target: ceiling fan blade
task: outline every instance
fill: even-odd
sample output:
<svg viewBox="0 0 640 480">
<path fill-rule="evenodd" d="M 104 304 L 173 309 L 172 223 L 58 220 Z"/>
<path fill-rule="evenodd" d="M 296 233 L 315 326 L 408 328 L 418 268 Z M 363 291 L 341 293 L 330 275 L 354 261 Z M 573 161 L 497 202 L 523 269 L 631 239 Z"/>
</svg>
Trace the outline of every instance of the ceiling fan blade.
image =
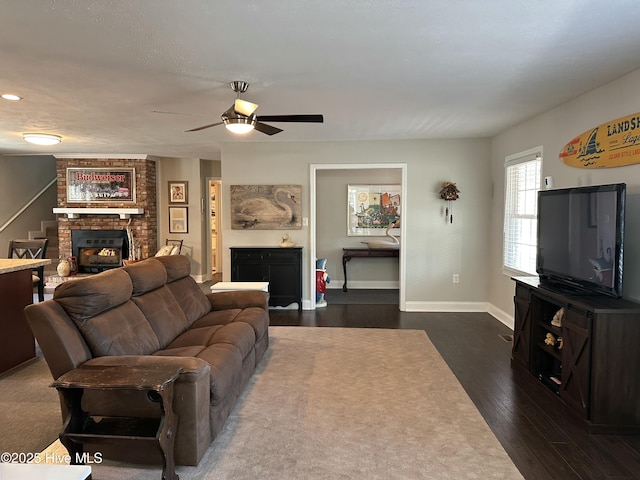
<svg viewBox="0 0 640 480">
<path fill-rule="evenodd" d="M 217 122 L 212 124 L 206 125 L 192 129 L 185 131 L 186 132 L 191 132 L 198 131 L 209 128 L 215 126 L 223 124 L 223 122 Z"/>
<path fill-rule="evenodd" d="M 187 113 L 179 112 L 168 111 L 152 110 L 152 113 L 166 114 L 177 115 L 199 116 L 202 116 L 202 114 Z"/>
<path fill-rule="evenodd" d="M 257 116 L 257 121 L 276 122 L 292 122 L 315 123 L 323 123 L 324 119 L 322 114 L 303 114 L 299 115 L 287 115 Z"/>
<path fill-rule="evenodd" d="M 276 127 L 259 122 L 256 122 L 254 126 L 255 130 L 259 131 L 268 135 L 273 135 L 283 131 L 283 130 Z"/>
<path fill-rule="evenodd" d="M 248 117 L 252 115 L 258 107 L 258 105 L 241 99 L 236 99 L 234 104 L 234 108 L 235 112 L 243 115 Z"/>
</svg>

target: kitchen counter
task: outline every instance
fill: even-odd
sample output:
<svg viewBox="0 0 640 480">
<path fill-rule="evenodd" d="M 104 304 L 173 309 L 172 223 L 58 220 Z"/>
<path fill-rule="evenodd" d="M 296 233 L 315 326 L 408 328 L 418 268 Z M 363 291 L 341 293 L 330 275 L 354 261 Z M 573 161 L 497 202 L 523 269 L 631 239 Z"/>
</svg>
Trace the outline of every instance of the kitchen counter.
<svg viewBox="0 0 640 480">
<path fill-rule="evenodd" d="M 25 307 L 33 302 L 33 292 L 34 288 L 31 269 L 52 263 L 50 259 L 0 259 L 0 310 L 2 314 L 0 318 L 0 374 L 16 367 L 30 360 L 35 358 L 35 340 L 24 315 L 23 311 Z"/>
<path fill-rule="evenodd" d="M 51 264 L 51 259 L 0 259 L 0 274 L 8 273 L 17 271 L 24 270 L 32 269 L 37 267 Z"/>
</svg>

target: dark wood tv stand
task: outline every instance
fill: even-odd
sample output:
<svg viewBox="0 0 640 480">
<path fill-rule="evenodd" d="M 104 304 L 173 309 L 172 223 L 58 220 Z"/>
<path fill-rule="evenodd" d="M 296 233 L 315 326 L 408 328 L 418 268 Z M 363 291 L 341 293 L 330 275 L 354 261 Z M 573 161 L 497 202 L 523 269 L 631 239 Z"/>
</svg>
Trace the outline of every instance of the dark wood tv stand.
<svg viewBox="0 0 640 480">
<path fill-rule="evenodd" d="M 552 391 L 585 421 L 586 426 L 591 433 L 640 433 L 640 411 L 638 404 L 640 397 L 640 349 L 637 344 L 640 337 L 640 304 L 624 299 L 617 299 L 601 295 L 571 295 L 551 290 L 540 284 L 537 277 L 516 277 L 514 328 L 511 364 L 515 368 L 522 368 L 537 378 Z M 565 311 L 560 328 L 551 324 L 554 315 L 562 307 Z M 555 339 L 562 338 L 562 348 L 558 341 L 553 345 L 544 344 L 548 333 Z"/>
</svg>

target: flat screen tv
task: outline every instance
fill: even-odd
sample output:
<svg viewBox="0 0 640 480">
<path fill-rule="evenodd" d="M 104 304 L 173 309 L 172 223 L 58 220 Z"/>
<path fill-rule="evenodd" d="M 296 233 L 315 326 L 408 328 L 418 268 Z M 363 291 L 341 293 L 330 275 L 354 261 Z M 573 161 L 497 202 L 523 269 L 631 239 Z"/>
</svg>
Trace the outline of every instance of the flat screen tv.
<svg viewBox="0 0 640 480">
<path fill-rule="evenodd" d="M 604 294 L 614 297 L 622 297 L 623 275 L 623 252 L 626 184 L 614 184 L 539 191 L 538 197 L 537 270 L 541 283 L 551 287 L 586 293 Z"/>
</svg>

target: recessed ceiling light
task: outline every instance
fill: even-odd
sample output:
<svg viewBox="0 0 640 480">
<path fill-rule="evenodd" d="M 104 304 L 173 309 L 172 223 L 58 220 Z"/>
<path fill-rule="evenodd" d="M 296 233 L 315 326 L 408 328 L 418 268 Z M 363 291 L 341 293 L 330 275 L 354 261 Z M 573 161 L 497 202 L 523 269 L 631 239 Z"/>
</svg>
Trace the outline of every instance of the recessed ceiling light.
<svg viewBox="0 0 640 480">
<path fill-rule="evenodd" d="M 53 145 L 57 144 L 61 142 L 61 137 L 57 135 L 46 134 L 36 133 L 23 133 L 23 139 L 28 142 L 33 144 L 40 145 Z"/>
<path fill-rule="evenodd" d="M 5 94 L 0 95 L 0 97 L 6 100 L 15 101 L 23 100 L 21 99 L 23 98 L 19 96 L 14 94 L 5 93 Z"/>
</svg>

